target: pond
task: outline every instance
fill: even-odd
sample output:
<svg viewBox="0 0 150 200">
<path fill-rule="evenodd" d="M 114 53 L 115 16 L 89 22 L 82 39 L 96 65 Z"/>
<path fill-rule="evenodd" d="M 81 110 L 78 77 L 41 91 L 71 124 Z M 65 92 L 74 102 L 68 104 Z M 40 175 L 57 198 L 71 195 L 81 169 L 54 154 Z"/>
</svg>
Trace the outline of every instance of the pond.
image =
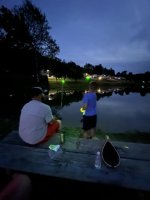
<svg viewBox="0 0 150 200">
<path fill-rule="evenodd" d="M 108 88 L 104 90 L 100 89 L 97 92 L 97 116 L 98 114 L 97 128 L 105 132 L 115 133 L 134 132 L 143 132 L 150 133 L 150 91 L 137 91 L 125 88 L 126 89 L 118 88 Z M 82 128 L 82 124 L 81 121 L 82 117 L 82 113 L 80 112 L 80 108 L 82 104 L 82 100 L 83 94 L 87 91 L 50 91 L 45 102 L 50 105 L 54 113 L 62 117 L 62 123 L 64 128 L 65 127 Z M 22 97 L 15 95 L 9 95 L 9 98 L 5 99 L 1 98 L 0 111 L 0 119 L 9 118 L 19 120 L 20 111 L 22 107 L 27 100 Z"/>
<path fill-rule="evenodd" d="M 101 129 L 102 131 L 115 133 L 122 132 L 133 132 L 137 131 L 142 132 L 150 132 L 150 97 L 150 93 L 145 93 L 144 95 L 138 92 L 126 92 L 123 90 L 115 90 L 111 91 L 97 93 L 98 98 L 97 103 L 98 119 L 97 124 L 97 128 Z M 71 92 L 63 94 L 63 103 L 61 102 L 62 106 L 58 107 L 57 106 L 57 110 L 62 117 L 63 127 L 82 127 L 81 118 L 82 120 L 82 115 L 80 111 L 80 108 L 82 104 L 82 100 L 83 92 Z M 69 102 L 69 96 L 71 100 Z"/>
</svg>

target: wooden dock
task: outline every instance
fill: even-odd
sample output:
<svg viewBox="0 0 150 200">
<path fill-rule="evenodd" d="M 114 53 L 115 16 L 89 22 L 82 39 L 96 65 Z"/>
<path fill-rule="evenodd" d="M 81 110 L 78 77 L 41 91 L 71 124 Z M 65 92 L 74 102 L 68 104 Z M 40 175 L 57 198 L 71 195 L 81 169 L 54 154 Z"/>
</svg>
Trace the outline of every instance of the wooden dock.
<svg viewBox="0 0 150 200">
<path fill-rule="evenodd" d="M 120 154 L 121 160 L 120 166 L 116 168 L 108 168 L 102 162 L 102 166 L 101 170 L 95 169 L 94 164 L 96 152 L 101 149 L 102 145 L 104 144 L 104 140 L 100 140 L 96 139 L 89 140 L 81 138 L 80 139 L 74 138 L 66 138 L 65 142 L 62 146 L 62 152 L 56 156 L 52 159 L 50 158 L 49 153 L 49 144 L 59 144 L 59 135 L 57 135 L 44 145 L 42 144 L 34 147 L 26 144 L 20 140 L 19 136 L 17 131 L 13 131 L 6 137 L 0 141 L 0 168 L 3 168 L 16 171 L 25 173 L 29 173 L 71 180 L 80 181 L 87 183 L 91 183 L 102 184 L 110 186 L 114 186 L 127 189 L 150 192 L 150 145 L 148 144 L 131 143 L 123 142 L 112 142 Z"/>
</svg>

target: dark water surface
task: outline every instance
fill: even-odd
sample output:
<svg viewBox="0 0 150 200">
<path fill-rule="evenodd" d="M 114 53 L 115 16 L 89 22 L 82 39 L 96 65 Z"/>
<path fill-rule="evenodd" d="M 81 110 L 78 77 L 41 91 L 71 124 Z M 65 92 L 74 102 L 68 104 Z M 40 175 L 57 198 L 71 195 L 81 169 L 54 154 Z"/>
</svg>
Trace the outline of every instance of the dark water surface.
<svg viewBox="0 0 150 200">
<path fill-rule="evenodd" d="M 108 96 L 101 98 L 97 101 L 97 107 L 98 115 L 97 128 L 99 128 L 103 131 L 114 132 L 139 131 L 144 132 L 150 132 L 150 95 L 149 93 L 144 96 L 141 96 L 140 93 L 131 93 L 127 95 L 121 95 L 113 93 L 112 94 L 112 95 L 108 97 Z M 63 118 L 63 124 L 64 126 L 73 127 L 82 127 L 82 123 L 80 121 L 82 117 L 82 115 L 79 110 L 80 110 L 80 106 L 82 105 L 82 101 L 78 101 L 80 102 L 73 102 L 68 105 L 63 107 L 60 111 L 61 114 Z"/>
<path fill-rule="evenodd" d="M 150 92 L 137 92 L 129 90 L 115 89 L 110 89 L 110 88 L 104 91 L 101 90 L 97 91 L 97 117 L 98 115 L 97 128 L 98 128 L 105 132 L 119 133 L 120 132 L 133 132 L 137 131 L 150 133 Z M 64 127 L 82 128 L 82 123 L 80 122 L 82 118 L 82 113 L 80 112 L 80 108 L 82 104 L 82 98 L 85 91 L 56 91 L 48 93 L 48 97 L 46 103 L 51 106 L 52 110 L 62 116 L 62 122 Z M 0 109 L 0 120 L 7 119 L 14 119 L 18 120 L 22 106 L 30 99 L 26 100 L 23 96 L 11 94 L 6 98 L 1 98 Z"/>
</svg>

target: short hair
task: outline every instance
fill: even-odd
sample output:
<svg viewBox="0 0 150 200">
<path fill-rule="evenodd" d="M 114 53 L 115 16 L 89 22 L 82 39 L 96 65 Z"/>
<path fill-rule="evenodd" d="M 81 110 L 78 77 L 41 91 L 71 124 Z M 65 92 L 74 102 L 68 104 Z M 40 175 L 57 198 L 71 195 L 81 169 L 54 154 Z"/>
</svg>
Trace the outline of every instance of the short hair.
<svg viewBox="0 0 150 200">
<path fill-rule="evenodd" d="M 89 84 L 89 88 L 93 90 L 96 90 L 97 88 L 97 83 L 95 81 L 91 81 Z"/>
<path fill-rule="evenodd" d="M 37 96 L 43 93 L 44 93 L 42 88 L 40 87 L 33 87 L 31 90 L 31 97 Z"/>
</svg>

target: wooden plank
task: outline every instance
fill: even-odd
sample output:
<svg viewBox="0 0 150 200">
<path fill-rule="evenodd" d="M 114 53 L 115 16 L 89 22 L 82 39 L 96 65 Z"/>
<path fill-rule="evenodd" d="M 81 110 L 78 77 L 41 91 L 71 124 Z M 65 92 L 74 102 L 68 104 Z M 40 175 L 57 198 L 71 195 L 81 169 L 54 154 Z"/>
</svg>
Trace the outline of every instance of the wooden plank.
<svg viewBox="0 0 150 200">
<path fill-rule="evenodd" d="M 0 146 L 0 168 L 7 168 L 12 170 L 25 172 L 44 175 L 54 177 L 65 178 L 74 180 L 78 180 L 93 183 L 97 183 L 110 185 L 117 186 L 125 188 L 134 189 L 145 191 L 150 191 L 150 171 L 149 169 L 150 165 L 150 161 L 127 159 L 122 158 L 121 163 L 119 167 L 114 169 L 108 168 L 102 163 L 102 169 L 100 170 L 95 169 L 94 165 L 95 155 L 91 154 L 76 152 L 69 152 L 64 150 L 62 154 L 58 155 L 59 156 L 52 160 L 49 156 L 48 152 L 49 150 L 45 148 L 39 148 L 23 146 L 11 144 L 1 143 Z"/>
<path fill-rule="evenodd" d="M 146 161 L 146 160 L 150 161 L 150 145 L 148 144 L 135 143 L 123 142 L 112 141 L 112 143 L 119 153 L 119 154 L 121 158 L 125 158 L 137 160 L 141 160 Z M 64 149 L 68 151 L 80 152 L 85 153 L 92 154 L 96 154 L 97 151 L 100 150 L 105 142 L 105 140 L 101 140 L 95 139 L 89 140 L 81 138 L 79 141 L 77 138 L 69 138 L 63 146 Z M 79 143 L 78 145 L 76 144 Z"/>
<path fill-rule="evenodd" d="M 150 161 L 150 153 L 149 155 L 150 149 L 150 145 L 148 144 L 137 143 L 123 142 L 113 142 L 114 146 L 115 146 L 119 153 L 122 158 L 134 159 L 134 160 L 138 159 L 136 160 Z"/>
<path fill-rule="evenodd" d="M 146 161 L 146 160 L 150 161 L 150 145 L 148 144 L 135 143 L 125 142 L 112 141 L 112 143 L 118 151 L 121 158 L 135 159 L 140 160 Z M 83 138 L 76 138 L 66 137 L 65 142 L 62 146 L 62 148 L 66 151 L 74 152 L 78 152 L 90 154 L 96 154 L 97 151 L 101 149 L 103 144 L 104 144 L 105 140 L 101 140 L 97 139 L 88 140 Z M 16 130 L 17 131 L 13 131 L 9 134 L 2 140 L 0 142 L 5 143 L 13 144 L 18 145 L 28 146 L 19 138 L 18 131 Z M 50 140 L 44 144 L 41 144 L 36 147 L 41 148 L 49 148 L 47 147 L 51 144 L 59 144 L 60 140 L 59 134 L 55 134 Z"/>
</svg>

